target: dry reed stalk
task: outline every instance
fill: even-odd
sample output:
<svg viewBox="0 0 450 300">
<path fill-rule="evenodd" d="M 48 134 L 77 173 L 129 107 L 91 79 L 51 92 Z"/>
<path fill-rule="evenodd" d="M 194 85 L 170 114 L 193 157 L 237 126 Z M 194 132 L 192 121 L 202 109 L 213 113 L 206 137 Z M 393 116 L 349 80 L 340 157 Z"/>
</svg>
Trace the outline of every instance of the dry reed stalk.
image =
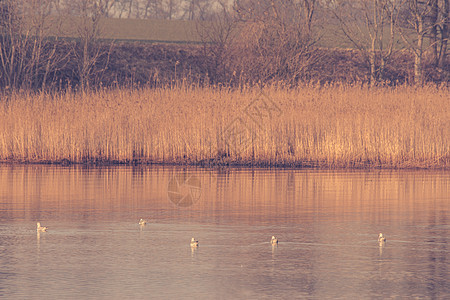
<svg viewBox="0 0 450 300">
<path fill-rule="evenodd" d="M 294 89 L 285 89 L 274 86 L 265 88 L 263 98 L 257 89 L 232 90 L 181 85 L 177 87 L 135 90 L 127 89 L 104 90 L 79 94 L 70 91 L 59 94 L 46 94 L 14 93 L 8 100 L 0 102 L 0 160 L 36 162 L 68 160 L 72 162 L 131 162 L 213 164 L 235 164 L 336 167 L 450 168 L 450 120 L 448 88 L 423 87 L 371 88 L 356 86 L 305 86 Z M 269 113 L 260 118 L 245 113 L 250 108 L 255 107 L 255 99 L 264 99 L 259 105 L 273 102 L 281 113 Z M 264 110 L 264 105 L 257 108 Z"/>
</svg>

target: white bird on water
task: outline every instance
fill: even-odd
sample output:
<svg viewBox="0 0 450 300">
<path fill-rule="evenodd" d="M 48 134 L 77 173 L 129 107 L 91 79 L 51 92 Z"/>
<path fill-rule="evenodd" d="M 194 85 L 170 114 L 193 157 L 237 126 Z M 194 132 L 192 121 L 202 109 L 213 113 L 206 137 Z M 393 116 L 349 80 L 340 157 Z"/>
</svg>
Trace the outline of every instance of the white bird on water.
<svg viewBox="0 0 450 300">
<path fill-rule="evenodd" d="M 386 240 L 386 239 L 383 233 L 379 233 L 378 240 L 378 242 L 382 243 L 380 242 L 385 242 Z"/>
<path fill-rule="evenodd" d="M 43 232 L 47 231 L 48 228 L 43 226 L 41 226 L 40 222 L 37 222 L 37 231 L 39 232 Z"/>
<path fill-rule="evenodd" d="M 270 244 L 271 243 L 273 245 L 277 245 L 278 243 L 278 239 L 274 236 L 272 236 Z"/>
<path fill-rule="evenodd" d="M 140 219 L 139 224 L 139 225 L 143 226 L 141 225 L 146 225 L 147 223 L 147 221 L 142 219 Z"/>
<path fill-rule="evenodd" d="M 192 238 L 190 244 L 191 247 L 198 247 L 199 243 L 197 240 L 194 239 L 196 238 Z"/>
</svg>

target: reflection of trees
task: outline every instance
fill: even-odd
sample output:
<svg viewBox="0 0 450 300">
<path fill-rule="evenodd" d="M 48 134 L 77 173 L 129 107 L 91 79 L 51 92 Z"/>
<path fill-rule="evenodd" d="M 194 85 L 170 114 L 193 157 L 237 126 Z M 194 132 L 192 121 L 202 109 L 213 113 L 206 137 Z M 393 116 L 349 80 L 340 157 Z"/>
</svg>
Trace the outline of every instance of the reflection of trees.
<svg viewBox="0 0 450 300">
<path fill-rule="evenodd" d="M 313 217 L 326 216 L 335 220 L 342 220 L 348 217 L 350 213 L 369 222 L 382 222 L 392 217 L 381 213 L 385 211 L 413 216 L 425 216 L 438 227 L 447 221 L 444 214 L 447 203 L 443 200 L 446 193 L 447 180 L 445 176 L 428 177 L 424 174 L 403 172 L 395 173 L 384 171 L 378 173 L 368 172 L 350 172 L 280 171 L 221 169 L 216 171 L 192 173 L 201 181 L 201 197 L 192 207 L 200 218 L 209 216 L 214 217 L 217 221 L 234 220 L 238 222 L 257 224 L 283 219 L 293 223 L 304 224 L 314 221 Z M 3 168 L 0 172 L 0 190 L 11 198 L 10 204 L 3 204 L 3 211 L 8 213 L 9 217 L 34 218 L 30 213 L 38 210 L 53 209 L 61 211 L 88 212 L 92 210 L 109 211 L 118 211 L 138 208 L 165 209 L 168 214 L 181 212 L 167 198 L 168 181 L 183 170 L 175 168 L 141 167 L 120 168 L 114 167 L 92 168 L 56 168 L 48 166 L 16 166 Z M 425 194 L 427 199 L 437 199 L 433 201 L 421 201 Z M 184 212 L 188 217 L 191 211 L 189 207 Z M 423 181 L 427 184 L 415 184 Z"/>
</svg>

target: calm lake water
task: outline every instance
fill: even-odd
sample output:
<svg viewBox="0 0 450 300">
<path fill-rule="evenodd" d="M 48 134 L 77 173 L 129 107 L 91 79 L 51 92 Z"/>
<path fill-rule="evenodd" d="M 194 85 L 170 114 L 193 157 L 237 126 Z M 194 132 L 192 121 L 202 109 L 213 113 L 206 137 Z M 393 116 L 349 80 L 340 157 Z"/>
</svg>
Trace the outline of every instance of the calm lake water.
<svg viewBox="0 0 450 300">
<path fill-rule="evenodd" d="M 0 166 L 0 297 L 20 299 L 128 299 L 140 297 L 146 299 L 262 299 L 275 297 L 281 299 L 308 298 L 384 298 L 389 297 L 450 298 L 450 171 L 348 171 L 249 169 L 211 169 L 168 167 L 61 167 L 38 165 Z M 36 221 L 49 228 L 47 232 L 36 233 Z M 388 242 L 379 245 L 377 237 L 380 232 L 385 234 Z M 189 244 L 192 236 L 199 240 L 199 248 L 191 248 Z M 273 234 L 280 240 L 277 247 L 268 242 Z M 145 227 L 137 225 L 140 217 L 149 221 Z"/>
</svg>

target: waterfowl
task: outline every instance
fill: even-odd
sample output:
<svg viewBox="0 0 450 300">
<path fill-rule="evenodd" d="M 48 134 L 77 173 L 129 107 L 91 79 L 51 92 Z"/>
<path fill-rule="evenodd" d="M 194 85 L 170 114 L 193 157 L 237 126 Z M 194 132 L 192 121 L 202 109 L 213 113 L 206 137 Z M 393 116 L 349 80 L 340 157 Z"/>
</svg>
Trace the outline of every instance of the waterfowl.
<svg viewBox="0 0 450 300">
<path fill-rule="evenodd" d="M 43 232 L 47 231 L 48 228 L 46 227 L 41 226 L 40 222 L 37 222 L 37 231 L 39 232 Z"/>
<path fill-rule="evenodd" d="M 193 238 L 192 237 L 190 244 L 191 247 L 198 247 L 199 243 L 198 241 Z"/>
<path fill-rule="evenodd" d="M 273 245 L 277 245 L 278 243 L 278 239 L 274 236 L 272 236 L 270 243 Z"/>
<path fill-rule="evenodd" d="M 378 242 L 385 242 L 386 240 L 386 239 L 383 233 L 380 233 L 378 238 Z"/>
<path fill-rule="evenodd" d="M 142 219 L 140 219 L 139 224 L 140 225 L 146 225 L 147 221 Z"/>
</svg>

